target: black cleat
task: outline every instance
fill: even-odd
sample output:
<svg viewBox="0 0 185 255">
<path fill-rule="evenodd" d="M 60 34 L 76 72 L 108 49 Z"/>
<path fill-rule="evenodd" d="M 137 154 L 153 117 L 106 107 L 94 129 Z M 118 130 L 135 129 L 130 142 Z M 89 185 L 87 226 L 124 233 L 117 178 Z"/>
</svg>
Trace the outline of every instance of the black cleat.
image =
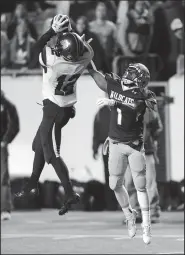
<svg viewBox="0 0 185 255">
<path fill-rule="evenodd" d="M 14 198 L 23 198 L 29 195 L 34 195 L 32 196 L 40 194 L 39 193 L 39 192 L 37 188 L 33 188 L 32 190 L 28 191 L 23 190 L 17 193 L 16 192 L 14 196 L 16 197 Z"/>
<path fill-rule="evenodd" d="M 80 199 L 80 195 L 76 193 L 73 197 L 69 199 L 65 202 L 64 203 L 59 211 L 59 215 L 63 215 L 68 212 L 68 211 L 71 207 L 72 204 L 75 204 L 79 203 Z"/>
<path fill-rule="evenodd" d="M 137 217 L 136 219 L 136 223 L 142 223 L 142 217 Z"/>
</svg>

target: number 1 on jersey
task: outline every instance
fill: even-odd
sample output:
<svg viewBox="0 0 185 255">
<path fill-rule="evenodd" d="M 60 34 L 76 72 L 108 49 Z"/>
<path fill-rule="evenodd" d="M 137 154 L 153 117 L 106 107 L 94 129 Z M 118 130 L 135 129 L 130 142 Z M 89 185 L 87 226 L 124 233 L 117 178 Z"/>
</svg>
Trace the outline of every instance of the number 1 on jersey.
<svg viewBox="0 0 185 255">
<path fill-rule="evenodd" d="M 117 123 L 118 125 L 122 125 L 122 113 L 121 109 L 117 108 L 117 112 L 118 114 L 117 119 Z"/>
</svg>

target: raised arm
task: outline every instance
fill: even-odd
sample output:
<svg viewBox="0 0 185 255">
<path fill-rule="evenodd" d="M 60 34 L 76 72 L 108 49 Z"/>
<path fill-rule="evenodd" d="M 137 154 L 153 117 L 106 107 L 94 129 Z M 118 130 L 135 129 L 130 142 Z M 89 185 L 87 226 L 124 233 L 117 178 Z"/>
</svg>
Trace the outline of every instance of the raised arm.
<svg viewBox="0 0 185 255">
<path fill-rule="evenodd" d="M 102 90 L 107 93 L 107 82 L 104 75 L 101 72 L 97 71 L 96 67 L 93 61 L 92 60 L 88 66 L 87 65 L 87 70 L 88 70 L 90 75 L 91 75 L 95 82 L 101 90 Z"/>
<path fill-rule="evenodd" d="M 51 27 L 45 34 L 41 36 L 39 40 L 35 43 L 33 50 L 33 54 L 34 53 L 29 64 L 28 68 L 34 68 L 34 67 L 38 60 L 39 55 L 40 51 L 41 53 L 44 47 L 51 38 L 57 34 L 55 32 Z"/>
<path fill-rule="evenodd" d="M 40 52 L 42 52 L 42 51 L 44 47 L 50 39 L 54 36 L 59 32 L 63 32 L 64 30 L 68 29 L 69 23 L 68 17 L 65 15 L 56 15 L 53 20 L 51 27 L 45 34 L 43 34 L 35 44 L 33 50 L 34 53 L 32 58 L 29 64 L 28 68 L 33 68 L 35 65 L 37 63 Z"/>
</svg>

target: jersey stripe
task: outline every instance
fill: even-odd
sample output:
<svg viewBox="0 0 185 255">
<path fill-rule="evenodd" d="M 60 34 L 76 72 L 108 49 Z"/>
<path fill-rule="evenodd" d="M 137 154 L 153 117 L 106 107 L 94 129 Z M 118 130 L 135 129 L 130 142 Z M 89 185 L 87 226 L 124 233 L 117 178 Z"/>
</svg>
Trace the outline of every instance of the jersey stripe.
<svg viewBox="0 0 185 255">
<path fill-rule="evenodd" d="M 53 149 L 56 157 L 60 157 L 60 148 L 57 148 L 56 138 L 57 140 L 55 133 L 55 125 L 54 123 L 52 130 L 52 137 Z"/>
</svg>

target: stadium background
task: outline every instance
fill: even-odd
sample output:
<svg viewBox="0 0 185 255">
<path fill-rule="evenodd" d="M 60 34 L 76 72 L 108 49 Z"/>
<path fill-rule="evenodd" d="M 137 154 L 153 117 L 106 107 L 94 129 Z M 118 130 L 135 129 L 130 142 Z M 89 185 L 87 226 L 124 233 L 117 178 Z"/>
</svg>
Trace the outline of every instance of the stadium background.
<svg viewBox="0 0 185 255">
<path fill-rule="evenodd" d="M 81 181 L 86 181 L 91 177 L 88 173 L 86 167 L 88 168 L 94 178 L 100 182 L 104 182 L 103 168 L 101 160 L 101 152 L 98 162 L 92 158 L 92 145 L 93 125 L 94 117 L 97 111 L 96 101 L 99 97 L 104 96 L 102 91 L 96 85 L 89 75 L 84 75 L 79 80 L 77 90 L 78 101 L 76 105 L 77 114 L 75 119 L 70 121 L 68 125 L 64 129 L 62 135 L 62 144 L 61 152 L 70 170 L 71 177 Z M 3 91 L 6 93 L 7 97 L 15 103 L 21 120 L 21 131 L 16 138 L 10 147 L 10 173 L 12 177 L 21 176 L 29 176 L 32 170 L 32 163 L 34 154 L 31 149 L 32 140 L 42 117 L 42 107 L 38 103 L 42 104 L 41 91 L 42 76 L 22 76 L 17 78 L 7 77 L 2 77 L 1 83 Z M 184 128 L 183 123 L 184 113 L 183 108 L 184 96 L 184 89 L 182 77 L 175 76 L 167 82 L 151 82 L 149 87 L 158 94 L 162 91 L 168 96 L 173 97 L 174 103 L 166 106 L 164 110 L 162 106 L 159 109 L 161 118 L 164 126 L 164 130 L 160 138 L 159 145 L 159 152 L 160 163 L 157 167 L 157 171 L 158 181 L 181 181 L 183 178 L 183 170 L 184 166 L 183 159 L 183 132 Z M 57 181 L 58 178 L 52 168 L 46 164 L 40 180 L 42 181 L 49 180 Z M 177 124 L 181 118 L 181 126 Z M 158 95 L 159 106 L 161 97 Z"/>
</svg>

